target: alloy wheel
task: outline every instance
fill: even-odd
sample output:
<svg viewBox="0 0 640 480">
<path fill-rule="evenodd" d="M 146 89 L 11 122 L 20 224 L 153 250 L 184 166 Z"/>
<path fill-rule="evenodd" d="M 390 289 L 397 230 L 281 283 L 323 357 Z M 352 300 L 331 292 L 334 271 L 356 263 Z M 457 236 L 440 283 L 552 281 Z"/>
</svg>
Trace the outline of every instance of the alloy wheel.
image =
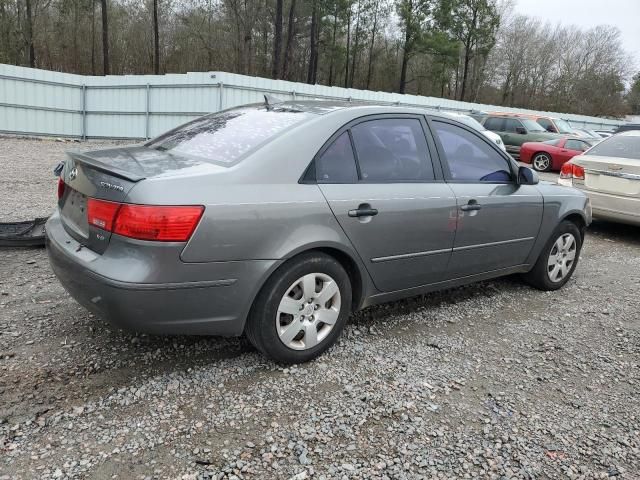
<svg viewBox="0 0 640 480">
<path fill-rule="evenodd" d="M 576 259 L 577 245 L 575 237 L 570 233 L 565 233 L 558 238 L 550 251 L 547 266 L 547 272 L 550 280 L 557 283 L 563 280 L 569 273 Z"/>
<path fill-rule="evenodd" d="M 533 163 L 534 168 L 539 171 L 545 171 L 549 169 L 551 164 L 551 160 L 549 156 L 541 153 L 534 156 Z"/>
<path fill-rule="evenodd" d="M 275 319 L 277 333 L 281 342 L 289 348 L 296 350 L 306 350 L 314 347 L 324 341 L 334 327 L 339 317 L 341 306 L 341 299 L 340 290 L 335 280 L 325 273 L 309 273 L 296 280 L 286 291 L 279 304 Z"/>
</svg>

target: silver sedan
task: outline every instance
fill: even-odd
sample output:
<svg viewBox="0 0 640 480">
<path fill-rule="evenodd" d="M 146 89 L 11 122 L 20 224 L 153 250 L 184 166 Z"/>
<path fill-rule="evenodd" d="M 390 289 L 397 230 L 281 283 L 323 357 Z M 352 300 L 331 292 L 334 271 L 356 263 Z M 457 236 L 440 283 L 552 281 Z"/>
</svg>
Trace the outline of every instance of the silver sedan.
<svg viewBox="0 0 640 480">
<path fill-rule="evenodd" d="M 231 109 L 194 120 L 142 145 L 70 154 L 59 170 L 58 207 L 46 225 L 49 258 L 57 277 L 76 300 L 120 327 L 160 334 L 246 335 L 260 351 L 280 362 L 303 362 L 318 356 L 336 341 L 351 312 L 369 305 L 515 273 L 539 289 L 556 290 L 567 282 L 577 266 L 585 228 L 591 221 L 588 198 L 577 190 L 539 181 L 533 170 L 519 166 L 488 137 L 450 117 L 412 108 L 317 102 L 271 102 Z"/>
<path fill-rule="evenodd" d="M 636 130 L 617 134 L 602 141 L 581 155 L 575 157 L 563 166 L 559 180 L 560 184 L 572 186 L 585 192 L 591 198 L 593 216 L 602 219 L 640 226 L 640 131 Z"/>
</svg>

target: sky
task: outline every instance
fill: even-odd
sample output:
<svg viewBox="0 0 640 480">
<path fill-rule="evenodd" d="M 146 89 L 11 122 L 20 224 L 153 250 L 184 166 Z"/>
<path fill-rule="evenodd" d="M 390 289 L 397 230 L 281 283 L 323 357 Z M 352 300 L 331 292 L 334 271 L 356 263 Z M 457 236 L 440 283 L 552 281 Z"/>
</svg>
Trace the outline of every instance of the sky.
<svg viewBox="0 0 640 480">
<path fill-rule="evenodd" d="M 585 29 L 603 24 L 614 25 L 621 30 L 624 48 L 632 55 L 635 61 L 635 70 L 640 69 L 640 0 L 516 0 L 515 8 L 516 12 L 532 16 L 536 16 L 554 23 L 560 22 L 565 25 L 576 25 Z"/>
</svg>

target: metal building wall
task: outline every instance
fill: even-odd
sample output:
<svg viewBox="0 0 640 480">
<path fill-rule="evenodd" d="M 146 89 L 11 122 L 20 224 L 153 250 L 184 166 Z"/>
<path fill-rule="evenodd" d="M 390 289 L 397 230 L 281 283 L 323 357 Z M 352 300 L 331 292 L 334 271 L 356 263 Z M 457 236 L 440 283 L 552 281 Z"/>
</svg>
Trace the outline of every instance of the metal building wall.
<svg viewBox="0 0 640 480">
<path fill-rule="evenodd" d="M 417 106 L 452 111 L 467 112 L 475 110 L 546 114 L 568 120 L 573 126 L 603 129 L 612 128 L 623 122 L 584 116 L 500 107 L 436 98 L 313 85 L 219 72 L 204 72 L 160 75 L 86 76 L 0 64 L 0 132 L 22 134 L 90 138 L 118 138 L 137 139 L 153 137 L 175 126 L 204 114 L 239 105 L 263 101 L 263 93 L 270 93 L 283 99 L 337 99 Z"/>
</svg>

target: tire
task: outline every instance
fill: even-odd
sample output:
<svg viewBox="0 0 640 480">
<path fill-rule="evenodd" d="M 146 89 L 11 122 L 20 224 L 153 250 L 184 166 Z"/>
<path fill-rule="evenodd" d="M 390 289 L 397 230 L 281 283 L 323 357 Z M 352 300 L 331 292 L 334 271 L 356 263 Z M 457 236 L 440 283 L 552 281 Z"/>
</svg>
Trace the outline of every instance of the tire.
<svg viewBox="0 0 640 480">
<path fill-rule="evenodd" d="M 317 252 L 310 252 L 299 256 L 289 261 L 276 270 L 267 281 L 256 298 L 250 312 L 245 329 L 248 339 L 258 350 L 268 357 L 278 362 L 289 364 L 306 362 L 319 356 L 335 343 L 345 325 L 351 310 L 352 296 L 351 282 L 347 273 L 340 263 L 333 257 Z"/>
<path fill-rule="evenodd" d="M 556 228 L 543 249 L 533 269 L 524 275 L 525 281 L 537 289 L 551 291 L 561 288 L 571 277 L 578 263 L 583 238 L 580 230 L 574 222 L 564 220 Z M 569 237 L 573 240 L 568 241 Z"/>
<path fill-rule="evenodd" d="M 547 153 L 543 152 L 536 152 L 532 157 L 531 162 L 534 170 L 541 172 L 546 172 L 551 170 L 552 166 L 552 160 L 551 156 Z"/>
</svg>

